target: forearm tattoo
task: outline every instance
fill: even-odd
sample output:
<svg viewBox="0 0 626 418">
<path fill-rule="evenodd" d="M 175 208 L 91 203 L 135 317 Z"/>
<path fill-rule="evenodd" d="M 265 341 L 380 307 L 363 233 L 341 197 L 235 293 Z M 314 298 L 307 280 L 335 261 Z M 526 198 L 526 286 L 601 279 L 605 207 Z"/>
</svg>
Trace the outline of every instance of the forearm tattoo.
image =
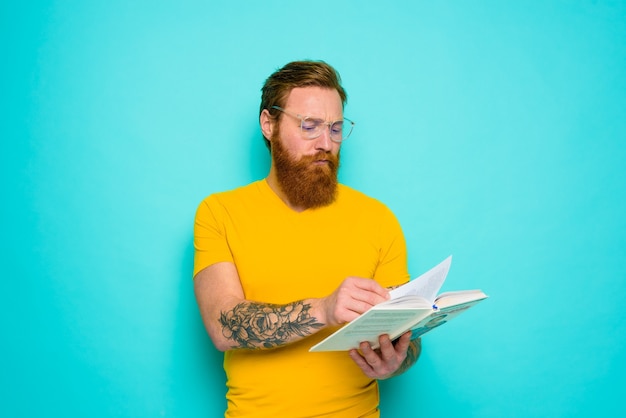
<svg viewBox="0 0 626 418">
<path fill-rule="evenodd" d="M 407 355 L 405 359 L 398 369 L 394 374 L 394 376 L 400 375 L 409 369 L 418 359 L 421 352 L 421 340 L 422 339 L 418 338 L 411 341 L 407 351 Z"/>
<path fill-rule="evenodd" d="M 309 312 L 311 305 L 300 301 L 284 305 L 266 304 L 247 302 L 240 303 L 228 312 L 221 312 L 219 320 L 222 325 L 222 335 L 236 344 L 231 348 L 243 348 L 252 349 L 277 347 L 288 343 L 295 337 L 304 337 L 311 334 L 315 329 L 321 328 L 323 324 L 318 322 L 316 318 L 312 317 Z"/>
</svg>

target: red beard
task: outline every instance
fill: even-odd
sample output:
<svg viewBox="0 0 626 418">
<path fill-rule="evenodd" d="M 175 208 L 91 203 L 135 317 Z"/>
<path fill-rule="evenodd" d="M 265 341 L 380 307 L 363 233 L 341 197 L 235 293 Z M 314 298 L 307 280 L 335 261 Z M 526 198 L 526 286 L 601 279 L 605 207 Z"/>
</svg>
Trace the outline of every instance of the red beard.
<svg viewBox="0 0 626 418">
<path fill-rule="evenodd" d="M 335 156 L 331 153 L 322 151 L 310 156 L 303 156 L 297 160 L 291 157 L 278 138 L 273 138 L 272 143 L 272 154 L 278 182 L 281 189 L 293 207 L 306 209 L 322 207 L 333 203 L 336 198 L 338 181 L 337 176 L 339 165 L 339 155 Z M 324 160 L 327 162 L 317 165 L 314 161 Z"/>
</svg>

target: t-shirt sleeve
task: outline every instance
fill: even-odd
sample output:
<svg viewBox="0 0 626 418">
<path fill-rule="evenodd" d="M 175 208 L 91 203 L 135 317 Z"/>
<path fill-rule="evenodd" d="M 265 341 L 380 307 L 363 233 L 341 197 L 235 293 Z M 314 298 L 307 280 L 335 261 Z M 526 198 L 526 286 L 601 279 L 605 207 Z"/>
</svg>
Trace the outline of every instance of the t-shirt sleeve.
<svg viewBox="0 0 626 418">
<path fill-rule="evenodd" d="M 385 206 L 380 217 L 379 232 L 381 245 L 380 259 L 374 275 L 375 280 L 385 287 L 397 286 L 408 282 L 410 278 L 408 271 L 408 258 L 405 238 L 400 223 L 390 209 Z"/>
<path fill-rule="evenodd" d="M 194 276 L 203 269 L 218 262 L 233 262 L 233 257 L 227 239 L 225 223 L 225 210 L 218 200 L 216 196 L 208 196 L 199 206 L 196 212 L 194 227 L 194 247 L 195 251 L 194 258 Z"/>
</svg>

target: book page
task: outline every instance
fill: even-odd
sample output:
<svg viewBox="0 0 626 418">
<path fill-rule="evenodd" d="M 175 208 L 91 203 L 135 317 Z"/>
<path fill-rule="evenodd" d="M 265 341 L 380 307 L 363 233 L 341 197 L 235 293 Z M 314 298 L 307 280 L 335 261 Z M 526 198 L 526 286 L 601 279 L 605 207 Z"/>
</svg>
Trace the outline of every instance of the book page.
<svg viewBox="0 0 626 418">
<path fill-rule="evenodd" d="M 399 296 L 380 303 L 376 305 L 371 308 L 373 310 L 381 310 L 402 309 L 413 308 L 411 309 L 420 308 L 425 308 L 429 309 L 432 308 L 433 304 L 432 302 L 420 296 L 414 295 L 407 295 Z"/>
<path fill-rule="evenodd" d="M 377 343 L 378 338 L 381 334 L 389 332 L 391 336 L 397 331 L 393 328 L 405 328 L 408 323 L 414 322 L 416 314 L 415 310 L 392 310 L 388 311 L 372 311 L 367 321 L 361 321 L 354 326 L 347 328 L 343 334 L 344 337 L 352 339 L 359 342 L 368 341 L 371 343 Z"/>
<path fill-rule="evenodd" d="M 458 291 L 446 292 L 438 296 L 435 303 L 438 308 L 443 308 L 460 304 L 476 300 L 481 300 L 487 298 L 487 296 L 481 290 L 475 289 L 477 290 L 470 290 Z"/>
<path fill-rule="evenodd" d="M 406 295 L 415 295 L 420 296 L 433 303 L 448 273 L 450 267 L 452 256 L 449 256 L 439 264 L 430 270 L 406 284 L 390 291 L 391 299 Z"/>
<path fill-rule="evenodd" d="M 419 337 L 448 322 L 486 298 L 486 297 L 483 293 L 483 297 L 455 305 L 450 306 L 437 310 L 427 317 L 422 320 L 412 327 L 412 339 Z"/>
<path fill-rule="evenodd" d="M 369 341 L 373 349 L 378 348 L 378 337 L 383 334 L 388 334 L 391 339 L 395 338 L 431 312 L 432 308 L 423 308 L 421 309 L 393 309 L 387 310 L 377 309 L 379 310 L 371 309 L 330 336 L 310 349 L 311 352 L 320 351 L 341 351 L 359 347 L 359 344 L 364 341 Z"/>
</svg>

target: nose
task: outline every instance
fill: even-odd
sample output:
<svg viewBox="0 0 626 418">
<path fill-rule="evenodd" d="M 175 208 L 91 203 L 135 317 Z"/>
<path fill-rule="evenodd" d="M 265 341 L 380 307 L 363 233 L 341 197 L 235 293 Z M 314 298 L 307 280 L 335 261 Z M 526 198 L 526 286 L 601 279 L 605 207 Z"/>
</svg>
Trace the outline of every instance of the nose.
<svg viewBox="0 0 626 418">
<path fill-rule="evenodd" d="M 330 131 L 329 127 L 325 127 L 322 131 L 321 135 L 315 139 L 315 146 L 316 150 L 321 150 L 327 152 L 332 151 L 333 142 L 330 137 Z"/>
</svg>

